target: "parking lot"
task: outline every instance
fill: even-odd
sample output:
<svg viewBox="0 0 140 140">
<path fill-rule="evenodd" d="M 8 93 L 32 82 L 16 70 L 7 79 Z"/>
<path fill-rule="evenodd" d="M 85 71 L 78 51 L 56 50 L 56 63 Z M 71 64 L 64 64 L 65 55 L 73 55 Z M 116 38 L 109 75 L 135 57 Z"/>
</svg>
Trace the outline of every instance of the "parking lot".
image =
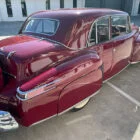
<svg viewBox="0 0 140 140">
<path fill-rule="evenodd" d="M 140 119 L 140 62 L 139 64 L 131 65 L 118 75 L 112 79 L 103 84 L 103 88 L 101 89 L 100 93 L 93 97 L 85 108 L 77 112 L 70 111 L 58 117 L 53 118 L 49 120 L 35 126 L 29 128 L 21 127 L 17 130 L 10 132 L 0 134 L 0 140 L 19 140 L 17 139 L 24 140 L 62 140 L 132 140 L 133 137 L 137 135 L 139 127 Z M 0 30 L 0 39 L 5 38 L 8 34 L 8 36 L 13 34 L 9 33 L 4 34 Z M 22 25 L 18 25 L 19 28 Z M 15 32 L 18 30 L 15 28 Z M 140 138 L 136 139 L 140 140 Z"/>
</svg>

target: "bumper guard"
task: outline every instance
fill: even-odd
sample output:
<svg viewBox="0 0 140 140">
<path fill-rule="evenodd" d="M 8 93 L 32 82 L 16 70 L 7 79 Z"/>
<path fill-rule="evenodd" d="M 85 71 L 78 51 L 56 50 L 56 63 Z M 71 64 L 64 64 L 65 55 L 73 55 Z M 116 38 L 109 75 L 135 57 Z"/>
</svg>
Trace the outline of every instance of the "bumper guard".
<svg viewBox="0 0 140 140">
<path fill-rule="evenodd" d="M 17 129 L 19 126 L 15 119 L 13 118 L 9 112 L 4 111 L 0 111 L 0 132 L 4 132 L 12 130 Z"/>
</svg>

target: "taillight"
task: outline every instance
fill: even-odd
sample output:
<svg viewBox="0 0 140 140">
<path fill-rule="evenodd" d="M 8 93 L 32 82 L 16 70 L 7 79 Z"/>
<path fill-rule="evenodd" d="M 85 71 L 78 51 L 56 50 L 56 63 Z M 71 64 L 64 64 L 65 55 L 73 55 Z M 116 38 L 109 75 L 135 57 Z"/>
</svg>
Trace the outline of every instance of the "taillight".
<svg viewBox="0 0 140 140">
<path fill-rule="evenodd" d="M 55 89 L 57 87 L 54 85 L 56 81 L 52 82 L 48 84 L 43 85 L 35 88 L 28 91 L 22 91 L 19 86 L 17 89 L 17 97 L 21 100 L 25 100 L 30 99 L 37 96 L 50 91 L 51 90 Z"/>
<path fill-rule="evenodd" d="M 59 80 L 60 79 L 56 80 L 55 80 L 46 84 L 45 82 L 50 78 L 56 75 L 57 73 L 56 69 L 55 68 L 51 68 L 51 69 L 43 73 L 32 79 L 24 84 L 17 88 L 17 97 L 21 99 L 22 100 L 26 100 L 34 97 L 41 94 L 49 91 L 55 88 L 56 88 L 56 84 Z"/>
</svg>

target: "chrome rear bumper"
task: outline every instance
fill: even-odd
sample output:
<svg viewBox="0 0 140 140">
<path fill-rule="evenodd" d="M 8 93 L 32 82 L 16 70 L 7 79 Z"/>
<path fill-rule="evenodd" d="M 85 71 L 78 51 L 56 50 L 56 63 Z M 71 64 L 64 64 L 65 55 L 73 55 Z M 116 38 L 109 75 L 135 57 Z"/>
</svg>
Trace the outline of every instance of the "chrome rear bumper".
<svg viewBox="0 0 140 140">
<path fill-rule="evenodd" d="M 17 129 L 19 126 L 15 119 L 13 118 L 9 112 L 4 111 L 0 111 L 0 132 L 4 132 L 12 130 Z"/>
</svg>

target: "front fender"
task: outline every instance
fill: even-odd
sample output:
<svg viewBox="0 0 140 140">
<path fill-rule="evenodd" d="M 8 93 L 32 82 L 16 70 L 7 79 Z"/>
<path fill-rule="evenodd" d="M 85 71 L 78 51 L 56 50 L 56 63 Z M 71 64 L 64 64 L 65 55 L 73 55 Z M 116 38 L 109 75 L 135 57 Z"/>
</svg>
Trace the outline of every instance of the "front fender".
<svg viewBox="0 0 140 140">
<path fill-rule="evenodd" d="M 134 42 L 134 47 L 131 59 L 132 64 L 133 63 L 135 63 L 140 61 L 140 33 Z"/>
</svg>

